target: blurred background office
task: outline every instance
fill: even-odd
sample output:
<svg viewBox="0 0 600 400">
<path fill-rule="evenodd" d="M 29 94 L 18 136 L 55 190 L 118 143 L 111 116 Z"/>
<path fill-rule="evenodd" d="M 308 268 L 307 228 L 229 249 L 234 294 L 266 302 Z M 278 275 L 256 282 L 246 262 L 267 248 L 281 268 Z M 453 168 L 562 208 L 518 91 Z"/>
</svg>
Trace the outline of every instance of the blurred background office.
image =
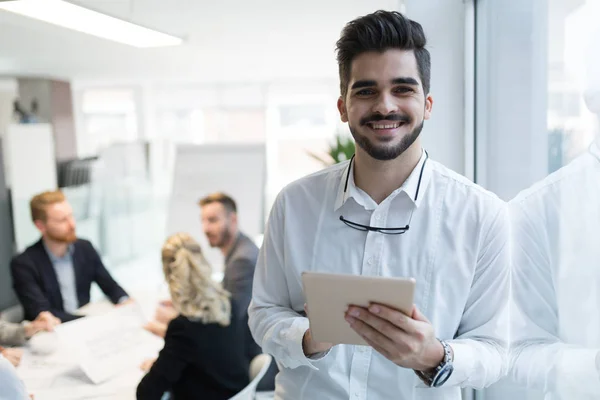
<svg viewBox="0 0 600 400">
<path fill-rule="evenodd" d="M 585 151 L 598 129 L 595 117 L 585 106 L 582 94 L 594 75 L 600 76 L 600 35 L 594 22 L 600 20 L 600 0 L 333 0 L 321 1 L 227 0 L 216 2 L 181 0 L 71 0 L 67 4 L 76 4 L 171 36 L 142 36 L 100 29 L 109 38 L 94 36 L 94 29 L 106 22 L 79 24 L 76 30 L 26 17 L 0 2 L 0 142 L 2 149 L 0 185 L 0 310 L 13 310 L 17 302 L 11 288 L 8 267 L 11 256 L 38 238 L 27 211 L 31 195 L 57 186 L 63 189 L 74 209 L 79 235 L 93 242 L 114 278 L 130 290 L 159 286 L 162 278 L 158 255 L 163 238 L 177 231 L 189 231 L 206 249 L 207 257 L 218 271 L 224 260 L 218 251 L 209 249 L 201 229 L 197 200 L 213 191 L 229 191 L 239 204 L 241 228 L 259 242 L 266 216 L 278 191 L 294 179 L 323 168 L 325 164 L 348 156 L 344 143 L 350 136 L 345 125 L 340 123 L 335 105 L 340 90 L 333 47 L 345 22 L 378 9 L 401 10 L 424 26 L 432 56 L 432 94 L 435 100 L 432 119 L 425 124 L 422 138 L 431 157 L 473 180 L 507 200 Z M 499 384 L 485 392 L 485 399 L 536 399 L 542 397 Z M 47 21 L 59 11 L 53 1 L 37 2 Z M 483 394 L 465 391 L 465 398 L 482 398 Z"/>
</svg>

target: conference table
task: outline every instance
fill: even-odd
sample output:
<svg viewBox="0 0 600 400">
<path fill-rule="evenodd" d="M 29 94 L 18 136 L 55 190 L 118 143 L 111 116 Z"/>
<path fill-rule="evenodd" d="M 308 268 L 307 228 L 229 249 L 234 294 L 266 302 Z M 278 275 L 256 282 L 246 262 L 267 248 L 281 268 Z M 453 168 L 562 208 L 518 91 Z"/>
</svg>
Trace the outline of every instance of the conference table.
<svg viewBox="0 0 600 400">
<path fill-rule="evenodd" d="M 120 307 L 116 307 L 105 300 L 85 306 L 78 312 L 88 317 L 64 324 L 64 333 L 52 332 L 35 335 L 25 347 L 21 363 L 17 370 L 19 376 L 24 382 L 29 393 L 34 395 L 36 400 L 134 400 L 137 385 L 145 374 L 138 366 L 146 359 L 156 357 L 164 343 L 162 339 L 143 330 L 143 320 L 130 323 L 125 327 L 117 321 L 132 321 L 126 313 L 135 313 L 142 318 L 141 314 L 147 319 L 151 318 L 160 299 L 156 293 L 135 293 L 133 297 L 137 303 Z M 84 362 L 76 342 L 80 342 L 102 352 L 94 351 L 93 357 L 102 358 L 104 362 L 98 363 L 105 371 L 94 371 L 94 360 L 89 358 Z M 77 337 L 70 339 L 68 334 L 84 334 L 86 329 L 92 329 L 93 343 L 86 343 L 84 338 Z M 89 324 L 95 321 L 101 324 L 96 328 Z M 112 316 L 115 312 L 120 313 L 121 320 Z M 94 382 L 89 376 L 102 376 Z M 77 322 L 82 327 L 76 327 Z M 83 325 L 80 321 L 85 320 Z"/>
</svg>

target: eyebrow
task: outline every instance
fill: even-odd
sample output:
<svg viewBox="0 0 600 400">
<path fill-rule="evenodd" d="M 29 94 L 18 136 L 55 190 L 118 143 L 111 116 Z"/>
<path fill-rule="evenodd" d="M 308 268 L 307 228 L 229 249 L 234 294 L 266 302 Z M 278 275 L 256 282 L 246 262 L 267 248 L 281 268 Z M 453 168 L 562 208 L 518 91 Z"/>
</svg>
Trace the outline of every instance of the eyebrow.
<svg viewBox="0 0 600 400">
<path fill-rule="evenodd" d="M 391 83 L 396 85 L 399 84 L 405 84 L 414 86 L 418 86 L 419 82 L 415 79 L 411 77 L 399 77 L 391 80 Z M 359 80 L 352 85 L 351 90 L 367 87 L 373 87 L 377 86 L 377 82 L 374 80 Z"/>
</svg>

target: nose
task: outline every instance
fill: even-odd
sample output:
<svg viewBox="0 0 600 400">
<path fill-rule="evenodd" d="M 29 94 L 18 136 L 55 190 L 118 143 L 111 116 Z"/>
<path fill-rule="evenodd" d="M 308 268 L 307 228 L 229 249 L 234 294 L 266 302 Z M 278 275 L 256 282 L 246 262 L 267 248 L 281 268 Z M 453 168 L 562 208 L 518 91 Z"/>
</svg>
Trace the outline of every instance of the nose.
<svg viewBox="0 0 600 400">
<path fill-rule="evenodd" d="M 397 112 L 397 107 L 396 100 L 391 94 L 383 92 L 383 93 L 379 95 L 373 108 L 373 112 L 380 114 L 384 116 Z"/>
</svg>

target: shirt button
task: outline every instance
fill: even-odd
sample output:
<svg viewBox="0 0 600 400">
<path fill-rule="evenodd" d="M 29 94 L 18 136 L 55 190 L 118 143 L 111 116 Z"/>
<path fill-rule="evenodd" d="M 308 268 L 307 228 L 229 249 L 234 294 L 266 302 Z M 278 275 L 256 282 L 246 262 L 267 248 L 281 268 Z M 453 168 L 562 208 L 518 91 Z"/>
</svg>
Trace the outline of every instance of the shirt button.
<svg viewBox="0 0 600 400">
<path fill-rule="evenodd" d="M 374 216 L 376 217 L 374 217 L 376 221 L 379 221 L 380 219 L 380 215 L 378 214 L 376 215 Z"/>
<path fill-rule="evenodd" d="M 374 261 L 375 260 L 371 257 L 372 258 L 369 258 L 367 262 L 368 262 L 369 265 L 373 265 Z"/>
</svg>

